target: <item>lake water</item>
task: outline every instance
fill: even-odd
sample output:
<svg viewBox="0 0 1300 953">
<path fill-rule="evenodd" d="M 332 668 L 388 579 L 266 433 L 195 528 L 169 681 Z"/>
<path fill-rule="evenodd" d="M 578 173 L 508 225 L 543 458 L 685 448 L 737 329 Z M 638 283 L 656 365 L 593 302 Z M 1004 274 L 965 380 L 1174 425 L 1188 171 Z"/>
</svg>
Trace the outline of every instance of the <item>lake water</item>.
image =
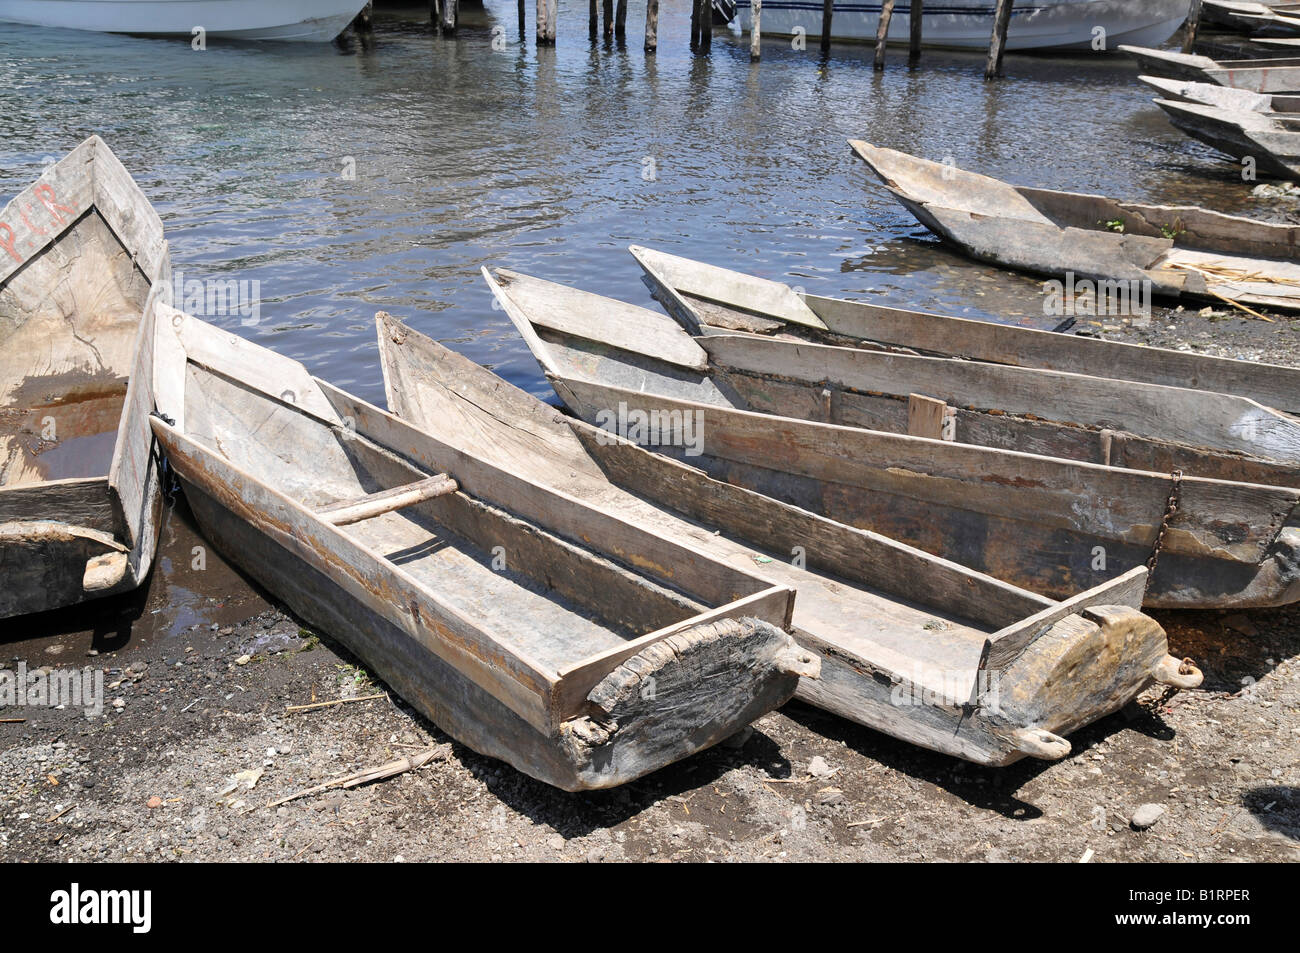
<svg viewBox="0 0 1300 953">
<path fill-rule="evenodd" d="M 373 44 L 335 46 L 219 44 L 194 52 L 186 40 L 158 40 L 0 25 L 0 199 L 6 200 L 89 133 L 100 133 L 135 176 L 166 222 L 175 268 L 191 278 L 237 278 L 260 281 L 261 311 L 257 325 L 218 320 L 365 398 L 383 403 L 372 317 L 386 309 L 541 396 L 550 391 L 504 314 L 493 309 L 478 269 L 494 263 L 654 307 L 626 245 L 640 243 L 801 285 L 809 291 L 1044 325 L 1039 283 L 948 254 L 875 183 L 844 142 L 858 137 L 1026 184 L 1250 211 L 1256 208 L 1232 166 L 1170 126 L 1122 56 L 1008 57 L 1006 79 L 985 84 L 980 55 L 927 50 L 917 70 L 897 51 L 883 74 L 873 72 L 866 47 L 837 47 L 828 59 L 773 37 L 760 64 L 749 63 L 747 39 L 719 32 L 707 59 L 689 53 L 689 3 L 666 0 L 661 12 L 659 53 L 649 59 L 640 49 L 645 5 L 632 0 L 627 49 L 588 42 L 586 3 L 560 2 L 558 47 L 539 51 L 533 46 L 531 2 L 526 43 L 518 39 L 515 3 L 489 0 L 485 8 L 468 7 L 456 38 L 432 36 L 425 8 L 378 11 Z"/>
</svg>

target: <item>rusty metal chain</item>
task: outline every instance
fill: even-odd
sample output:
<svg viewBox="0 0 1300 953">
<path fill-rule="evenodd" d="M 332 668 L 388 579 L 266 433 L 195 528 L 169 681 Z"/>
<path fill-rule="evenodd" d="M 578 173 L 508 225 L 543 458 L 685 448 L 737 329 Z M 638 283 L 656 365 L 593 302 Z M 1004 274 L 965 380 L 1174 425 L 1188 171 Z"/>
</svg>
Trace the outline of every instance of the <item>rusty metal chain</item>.
<svg viewBox="0 0 1300 953">
<path fill-rule="evenodd" d="M 1149 590 L 1152 583 L 1170 521 L 1176 513 L 1180 502 L 1181 482 L 1183 474 L 1181 469 L 1174 469 L 1171 474 L 1171 487 L 1158 533 L 1151 553 L 1146 563 L 1148 572 L 1145 589 Z"/>
</svg>

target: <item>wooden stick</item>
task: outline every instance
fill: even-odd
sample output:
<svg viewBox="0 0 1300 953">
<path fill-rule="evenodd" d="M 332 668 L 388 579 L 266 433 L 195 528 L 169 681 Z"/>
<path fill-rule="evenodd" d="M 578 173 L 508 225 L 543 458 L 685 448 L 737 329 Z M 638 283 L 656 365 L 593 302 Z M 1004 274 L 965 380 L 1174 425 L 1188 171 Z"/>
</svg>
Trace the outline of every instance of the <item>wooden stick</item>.
<svg viewBox="0 0 1300 953">
<path fill-rule="evenodd" d="M 339 705 L 378 699 L 386 697 L 385 693 L 378 693 L 373 695 L 349 698 L 345 698 L 328 701 L 295 706 L 286 706 L 286 712 L 295 712 L 312 710 Z"/>
<path fill-rule="evenodd" d="M 657 29 L 659 6 L 659 0 L 648 0 L 646 17 L 645 38 L 645 52 L 652 54 L 657 51 Z"/>
<path fill-rule="evenodd" d="M 1273 319 L 1240 303 L 1226 296 L 1207 288 L 1207 293 L 1221 300 L 1230 305 L 1269 323 L 1275 323 Z"/>
<path fill-rule="evenodd" d="M 997 4 L 994 23 L 989 48 L 985 72 L 985 81 L 990 80 L 1003 74 L 1003 57 L 1014 0 L 997 0 Z"/>
<path fill-rule="evenodd" d="M 823 0 L 823 6 L 822 27 L 820 48 L 822 53 L 828 53 L 830 49 L 833 13 L 833 0 Z"/>
<path fill-rule="evenodd" d="M 384 779 L 422 767 L 438 753 L 438 749 L 431 748 L 416 754 L 390 762 L 377 767 L 356 772 L 295 793 L 266 805 L 268 809 L 277 807 L 295 799 L 337 787 L 351 788 L 372 781 Z"/>
<path fill-rule="evenodd" d="M 885 69 L 887 38 L 895 3 L 894 0 L 884 0 L 879 18 L 874 63 L 874 68 L 879 71 Z"/>
<path fill-rule="evenodd" d="M 1197 36 L 1202 5 L 1202 0 L 1192 0 L 1188 16 L 1184 26 L 1184 36 L 1182 52 L 1189 54 L 1193 52 Z"/>
<path fill-rule="evenodd" d="M 443 473 L 435 476 L 403 486 L 328 505 L 317 509 L 318 515 L 325 521 L 337 527 L 369 519 L 457 491 L 459 485 Z"/>
<path fill-rule="evenodd" d="M 4 718 L 0 719 L 0 723 L 9 724 L 18 724 L 27 722 L 25 718 Z"/>
<path fill-rule="evenodd" d="M 751 33 L 750 56 L 751 62 L 758 62 L 761 58 L 761 8 L 762 0 L 752 0 L 751 5 L 752 14 L 751 21 Z"/>
<path fill-rule="evenodd" d="M 59 819 L 69 813 L 76 808 L 77 805 L 73 804 L 59 812 L 46 819 L 46 823 L 51 823 Z"/>
<path fill-rule="evenodd" d="M 921 55 L 923 24 L 923 0 L 911 0 L 909 11 L 909 61 L 915 63 Z"/>
</svg>

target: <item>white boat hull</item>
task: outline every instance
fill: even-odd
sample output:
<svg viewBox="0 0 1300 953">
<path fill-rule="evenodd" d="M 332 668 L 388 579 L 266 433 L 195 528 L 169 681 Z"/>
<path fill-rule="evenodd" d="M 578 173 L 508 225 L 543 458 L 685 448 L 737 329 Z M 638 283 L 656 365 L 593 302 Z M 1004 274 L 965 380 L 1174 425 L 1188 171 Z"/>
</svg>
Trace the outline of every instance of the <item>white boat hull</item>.
<svg viewBox="0 0 1300 953">
<path fill-rule="evenodd" d="M 1059 2 L 1022 2 L 1015 3 L 1007 39 L 1007 50 L 1095 49 L 1100 26 L 1105 50 L 1114 50 L 1120 43 L 1135 44 L 1140 36 L 1144 45 L 1156 46 L 1167 40 L 1185 22 L 1190 0 L 1063 0 Z M 988 49 L 992 30 L 995 6 L 993 0 L 946 0 L 942 3 L 925 4 L 923 16 L 923 38 L 926 46 Z M 819 0 L 762 0 L 762 33 L 794 36 L 800 27 L 810 37 L 821 36 L 823 3 Z M 832 37 L 838 40 L 875 42 L 881 3 L 836 1 L 832 21 Z M 898 3 L 890 24 L 889 43 L 907 43 L 910 30 L 910 4 Z M 752 25 L 751 0 L 738 0 L 739 14 L 746 32 Z"/>
<path fill-rule="evenodd" d="M 201 26 L 207 38 L 317 42 L 329 42 L 341 33 L 365 4 L 365 0 L 0 0 L 0 21 L 39 26 L 128 34 L 194 36 L 195 29 Z"/>
</svg>

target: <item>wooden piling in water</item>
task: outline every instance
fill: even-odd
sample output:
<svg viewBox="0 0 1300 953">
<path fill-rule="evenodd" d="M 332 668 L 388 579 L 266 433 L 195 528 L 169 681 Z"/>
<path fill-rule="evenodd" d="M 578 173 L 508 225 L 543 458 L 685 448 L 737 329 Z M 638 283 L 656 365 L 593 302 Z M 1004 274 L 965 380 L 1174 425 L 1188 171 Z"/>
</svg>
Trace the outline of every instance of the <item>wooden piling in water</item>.
<svg viewBox="0 0 1300 953">
<path fill-rule="evenodd" d="M 597 0 L 589 0 L 589 35 L 591 40 L 596 40 L 599 35 L 599 10 Z"/>
<path fill-rule="evenodd" d="M 1184 35 L 1182 53 L 1193 53 L 1198 31 L 1202 5 L 1202 0 L 1193 0 L 1184 26 Z"/>
<path fill-rule="evenodd" d="M 1005 49 L 1006 39 L 1014 0 L 997 0 L 997 4 L 985 72 L 985 79 L 990 80 L 1003 74 L 1003 56 Z"/>
<path fill-rule="evenodd" d="M 519 36 L 522 44 L 526 34 L 526 0 L 517 0 L 518 26 Z"/>
<path fill-rule="evenodd" d="M 614 0 L 603 0 L 602 6 L 604 23 L 604 28 L 603 33 L 606 38 L 612 37 L 614 32 Z"/>
<path fill-rule="evenodd" d="M 659 0 L 648 0 L 647 5 L 644 51 L 650 55 L 657 51 L 657 29 Z"/>
<path fill-rule="evenodd" d="M 617 42 L 625 42 L 626 36 L 627 0 L 617 0 L 615 16 L 614 34 Z"/>
<path fill-rule="evenodd" d="M 690 42 L 690 50 L 695 51 L 699 50 L 700 40 L 700 22 L 701 0 L 692 0 L 691 9 Z"/>
<path fill-rule="evenodd" d="M 751 32 L 750 57 L 751 62 L 758 62 L 761 58 L 761 6 L 762 0 L 751 0 L 752 15 Z"/>
<path fill-rule="evenodd" d="M 373 24 L 372 20 L 373 8 L 373 0 L 370 0 L 356 16 L 352 22 L 351 26 L 355 33 L 367 34 L 373 32 Z"/>
<path fill-rule="evenodd" d="M 706 53 L 711 51 L 712 32 L 712 11 L 711 0 L 700 0 L 701 11 L 700 18 L 700 51 Z"/>
<path fill-rule="evenodd" d="M 921 55 L 923 24 L 923 0 L 911 0 L 909 8 L 909 62 L 916 62 Z"/>
<path fill-rule="evenodd" d="M 556 27 L 556 9 L 555 0 L 536 0 L 537 31 L 536 46 L 551 46 L 555 45 Z"/>
<path fill-rule="evenodd" d="M 441 16 L 439 27 L 439 32 L 446 35 L 454 35 L 457 29 L 458 21 L 458 8 L 459 0 L 440 0 Z"/>
<path fill-rule="evenodd" d="M 896 0 L 884 0 L 878 23 L 874 65 L 875 70 L 881 70 L 885 69 L 887 39 L 893 12 Z"/>
<path fill-rule="evenodd" d="M 833 0 L 823 0 L 823 7 L 822 26 L 820 48 L 822 53 L 828 53 L 830 49 L 833 14 Z"/>
</svg>

